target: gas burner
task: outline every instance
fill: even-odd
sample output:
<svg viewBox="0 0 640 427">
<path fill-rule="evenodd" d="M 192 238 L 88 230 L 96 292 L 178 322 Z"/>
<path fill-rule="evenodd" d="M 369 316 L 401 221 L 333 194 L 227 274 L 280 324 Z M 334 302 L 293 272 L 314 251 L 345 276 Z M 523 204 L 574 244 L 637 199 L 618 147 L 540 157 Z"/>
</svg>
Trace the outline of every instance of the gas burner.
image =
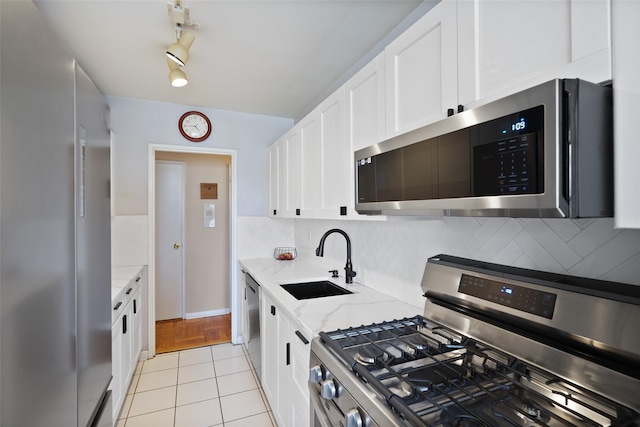
<svg viewBox="0 0 640 427">
<path fill-rule="evenodd" d="M 406 377 L 415 390 L 422 392 L 434 392 L 439 387 L 445 387 L 454 382 L 461 382 L 467 374 L 467 369 L 458 365 L 448 363 L 446 364 L 439 364 L 426 366 L 408 373 Z"/>
<path fill-rule="evenodd" d="M 518 413 L 523 419 L 527 419 L 529 421 L 540 421 L 545 423 L 549 421 L 550 417 L 546 411 L 541 406 L 541 405 L 532 399 L 525 399 L 522 403 L 522 408 L 523 412 L 527 414 L 526 418 L 523 414 Z"/>
<path fill-rule="evenodd" d="M 359 363 L 366 366 L 371 365 L 375 365 L 379 361 L 385 362 L 389 359 L 389 355 L 380 349 L 374 346 L 365 346 L 358 349 L 358 352 L 354 355 L 354 360 Z"/>
<path fill-rule="evenodd" d="M 420 342 L 416 339 L 410 339 L 409 341 L 409 345 L 411 345 L 414 349 L 419 351 L 423 351 L 427 350 L 428 346 L 425 344 Z"/>
</svg>

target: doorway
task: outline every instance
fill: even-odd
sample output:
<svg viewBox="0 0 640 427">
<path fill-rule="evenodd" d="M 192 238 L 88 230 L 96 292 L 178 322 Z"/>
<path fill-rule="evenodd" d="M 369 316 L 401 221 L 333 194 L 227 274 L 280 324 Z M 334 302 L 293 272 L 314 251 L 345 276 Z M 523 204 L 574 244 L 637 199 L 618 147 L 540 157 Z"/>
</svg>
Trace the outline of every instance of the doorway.
<svg viewBox="0 0 640 427">
<path fill-rule="evenodd" d="M 158 209 L 156 186 L 160 184 L 158 173 L 156 169 L 156 160 L 173 162 L 187 159 L 185 189 L 186 204 L 192 204 L 185 211 L 185 224 L 184 239 L 178 249 L 184 252 L 185 280 L 182 317 L 173 320 L 183 322 L 211 321 L 212 316 L 230 315 L 231 319 L 238 319 L 239 301 L 237 286 L 236 230 L 236 210 L 235 171 L 236 151 L 206 148 L 159 145 L 151 144 L 149 148 L 149 252 L 149 358 L 156 354 L 156 319 L 159 308 L 156 304 L 158 293 L 162 292 L 157 275 L 159 271 L 159 249 L 157 249 L 158 229 L 161 225 L 161 215 L 155 210 Z M 205 162 L 209 159 L 225 159 L 224 180 L 207 177 L 199 177 L 194 179 L 190 172 L 189 161 L 190 156 Z M 201 236 L 222 231 L 222 227 L 225 222 L 228 226 L 223 238 L 223 253 L 217 251 L 197 241 Z M 223 269 L 227 275 L 221 279 L 213 277 L 214 273 L 196 269 L 189 277 L 190 261 L 201 266 L 217 264 L 216 272 Z M 212 197 L 210 193 L 201 193 L 201 184 L 211 184 L 218 183 L 219 198 Z M 231 321 L 231 343 L 238 343 L 237 321 Z M 223 286 L 225 296 L 211 297 L 212 286 Z M 195 228 L 195 237 L 189 234 L 188 227 Z M 209 284 L 196 283 L 203 280 Z M 223 198 L 226 204 L 220 203 Z M 194 288 L 189 290 L 190 283 Z"/>
</svg>

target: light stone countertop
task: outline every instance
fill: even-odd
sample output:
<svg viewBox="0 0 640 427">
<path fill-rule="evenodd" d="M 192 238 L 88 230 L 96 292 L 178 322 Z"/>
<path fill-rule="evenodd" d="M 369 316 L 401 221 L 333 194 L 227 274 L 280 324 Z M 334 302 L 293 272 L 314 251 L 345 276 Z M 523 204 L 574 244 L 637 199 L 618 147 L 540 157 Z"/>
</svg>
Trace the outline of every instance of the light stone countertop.
<svg viewBox="0 0 640 427">
<path fill-rule="evenodd" d="M 358 283 L 345 284 L 344 272 L 339 278 L 331 278 L 327 270 L 307 260 L 279 261 L 272 258 L 239 260 L 243 270 L 249 272 L 262 288 L 262 292 L 268 294 L 279 305 L 287 311 L 293 321 L 297 321 L 307 336 L 312 338 L 322 331 L 329 332 L 337 329 L 414 316 L 423 313 L 423 309 L 418 306 L 411 305 Z M 328 280 L 352 292 L 352 294 L 302 300 L 297 300 L 279 285 L 283 284 L 317 280 Z"/>
<path fill-rule="evenodd" d="M 112 267 L 111 289 L 111 293 L 112 303 L 119 298 L 121 293 L 125 291 L 125 287 L 129 284 L 130 281 L 140 274 L 143 267 L 142 265 L 136 265 L 134 266 L 126 266 Z"/>
</svg>

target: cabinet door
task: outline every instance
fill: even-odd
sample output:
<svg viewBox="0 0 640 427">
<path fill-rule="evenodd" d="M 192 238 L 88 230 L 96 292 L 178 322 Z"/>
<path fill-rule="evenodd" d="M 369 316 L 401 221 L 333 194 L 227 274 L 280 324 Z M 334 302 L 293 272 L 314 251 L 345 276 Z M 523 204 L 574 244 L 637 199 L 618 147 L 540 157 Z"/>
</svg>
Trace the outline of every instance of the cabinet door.
<svg viewBox="0 0 640 427">
<path fill-rule="evenodd" d="M 133 305 L 130 300 L 125 308 L 125 309 L 119 322 L 119 326 L 122 332 L 121 361 L 122 359 L 122 377 L 124 388 L 124 393 L 126 394 L 129 382 L 133 374 L 135 367 L 132 361 L 132 352 L 134 332 L 132 328 L 133 312 Z"/>
<path fill-rule="evenodd" d="M 134 293 L 130 303 L 131 305 L 131 316 L 132 338 L 131 353 L 131 365 L 132 375 L 135 370 L 139 359 L 142 347 L 142 329 L 143 317 L 141 291 L 142 287 L 139 285 Z M 139 281 L 142 278 L 138 278 Z"/>
<path fill-rule="evenodd" d="M 640 146 L 637 135 L 637 121 L 640 116 L 640 83 L 638 77 L 640 73 L 640 49 L 638 43 L 640 39 L 640 2 L 636 2 L 621 0 L 613 0 L 613 19 L 616 24 L 613 29 L 614 92 L 613 96 L 614 106 L 614 132 L 615 210 L 615 226 L 622 228 L 640 228 L 640 181 L 637 176 L 638 162 L 640 158 Z"/>
<path fill-rule="evenodd" d="M 301 182 L 302 171 L 301 166 L 301 152 L 299 131 L 299 127 L 294 127 L 286 136 L 286 195 L 286 209 L 288 216 L 295 216 L 297 211 L 301 208 L 301 191 L 302 187 Z"/>
<path fill-rule="evenodd" d="M 278 396 L 277 391 L 277 339 L 277 319 L 275 313 L 277 313 L 275 306 L 267 294 L 263 291 L 262 295 L 261 318 L 261 334 L 262 366 L 265 367 L 262 372 L 262 386 L 266 397 L 271 407 L 275 410 Z"/>
<path fill-rule="evenodd" d="M 320 133 L 320 143 L 322 151 L 321 164 L 323 176 L 322 181 L 322 201 L 323 217 L 338 218 L 340 214 L 340 208 L 349 206 L 354 181 L 351 171 L 352 152 L 345 133 L 345 104 L 344 87 L 341 87 L 318 106 L 318 117 Z"/>
<path fill-rule="evenodd" d="M 597 83 L 611 79 L 610 18 L 610 5 L 608 0 L 573 0 L 539 1 L 529 0 L 513 2 L 494 0 L 474 0 L 458 2 L 458 43 L 459 103 L 472 107 L 474 101 L 486 98 L 491 99 L 507 95 L 554 78 L 577 77 Z"/>
<path fill-rule="evenodd" d="M 273 189 L 270 194 L 270 215 L 274 215 L 272 211 L 276 210 L 276 216 L 281 217 L 291 217 L 295 216 L 296 210 L 300 208 L 301 200 L 301 173 L 300 158 L 301 154 L 299 136 L 297 128 L 293 128 L 282 137 L 277 140 L 269 151 L 270 189 L 274 184 L 277 189 L 275 193 L 275 200 Z"/>
<path fill-rule="evenodd" d="M 301 179 L 302 183 L 301 192 L 301 203 L 302 215 L 306 217 L 315 217 L 318 211 L 321 207 L 322 192 L 321 155 L 317 110 L 315 110 L 298 123 L 301 152 Z"/>
<path fill-rule="evenodd" d="M 365 66 L 345 84 L 347 111 L 347 138 L 353 152 L 382 141 L 385 137 L 385 58 L 383 52 Z"/>
<path fill-rule="evenodd" d="M 117 420 L 126 394 L 126 390 L 124 390 L 122 368 L 122 341 L 121 318 L 117 318 L 112 328 L 112 379 L 111 383 L 112 397 L 113 420 Z"/>
<path fill-rule="evenodd" d="M 268 149 L 268 201 L 268 216 L 275 216 L 278 214 L 279 204 L 279 155 L 280 145 L 279 141 L 275 141 Z"/>
<path fill-rule="evenodd" d="M 454 108 L 457 104 L 457 57 L 456 4 L 455 0 L 443 0 L 386 47 L 385 51 L 386 81 L 386 129 L 388 138 L 446 117 L 448 108 Z"/>
<path fill-rule="evenodd" d="M 276 410 L 273 412 L 279 425 L 286 426 L 292 426 L 291 417 L 293 412 L 291 399 L 292 395 L 292 366 L 291 343 L 289 339 L 289 322 L 287 318 L 280 309 L 276 314 L 277 322 L 277 359 L 276 363 L 277 377 L 277 389 Z"/>
<path fill-rule="evenodd" d="M 291 417 L 292 425 L 302 427 L 306 427 L 310 425 L 310 406 L 308 382 L 309 375 L 310 345 L 309 338 L 296 328 L 292 321 L 289 328 L 289 338 L 291 345 L 291 361 L 292 371 L 291 375 L 292 381 L 291 388 L 292 392 L 291 401 Z"/>
</svg>

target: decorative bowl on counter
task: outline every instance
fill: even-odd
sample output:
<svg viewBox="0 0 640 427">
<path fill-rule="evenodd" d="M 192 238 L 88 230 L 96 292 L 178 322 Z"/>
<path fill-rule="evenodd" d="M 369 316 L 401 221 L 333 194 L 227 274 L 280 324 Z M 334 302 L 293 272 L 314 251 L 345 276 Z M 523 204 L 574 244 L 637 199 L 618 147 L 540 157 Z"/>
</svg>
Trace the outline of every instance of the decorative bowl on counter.
<svg viewBox="0 0 640 427">
<path fill-rule="evenodd" d="M 274 250 L 274 258 L 278 260 L 292 260 L 296 258 L 297 256 L 297 252 L 295 247 L 276 247 Z"/>
</svg>

